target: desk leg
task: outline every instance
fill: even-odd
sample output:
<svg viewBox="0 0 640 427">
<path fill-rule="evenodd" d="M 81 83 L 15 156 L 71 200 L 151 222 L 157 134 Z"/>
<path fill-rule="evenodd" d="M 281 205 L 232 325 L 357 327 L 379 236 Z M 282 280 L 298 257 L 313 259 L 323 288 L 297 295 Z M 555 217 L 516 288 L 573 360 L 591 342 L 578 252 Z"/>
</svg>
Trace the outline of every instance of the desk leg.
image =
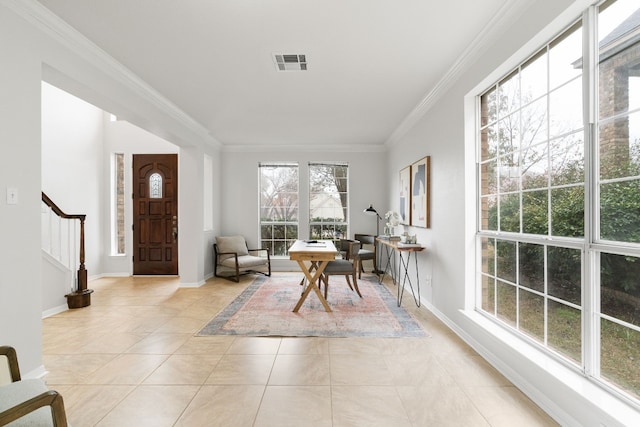
<svg viewBox="0 0 640 427">
<path fill-rule="evenodd" d="M 420 307 L 421 302 L 420 297 L 420 288 L 419 273 L 417 261 L 417 255 L 418 254 L 414 253 L 414 259 L 416 271 L 417 289 L 417 297 L 416 292 L 413 288 L 411 278 L 409 277 L 408 270 L 412 252 L 408 252 L 406 260 L 404 258 L 401 251 L 399 255 L 400 260 L 398 268 L 398 274 L 401 275 L 400 270 L 401 266 L 404 270 L 404 274 L 402 276 L 402 285 L 398 287 L 398 306 L 401 306 L 402 299 L 406 282 L 408 282 L 410 288 L 412 292 L 417 307 Z"/>
<path fill-rule="evenodd" d="M 311 261 L 310 265 L 307 271 L 310 273 L 316 269 L 317 269 L 317 261 Z M 300 286 L 304 286 L 305 281 L 307 277 L 306 275 L 301 279 Z M 306 268 L 306 266 L 300 268 Z"/>
<path fill-rule="evenodd" d="M 395 286 L 396 285 L 395 262 L 394 251 L 385 245 L 380 245 L 385 247 L 386 261 L 385 267 L 381 275 L 378 276 L 380 285 L 383 281 L 385 276 L 389 275 L 392 279 Z"/>
<path fill-rule="evenodd" d="M 315 269 L 315 274 L 311 277 L 311 272 L 312 268 L 307 269 L 303 261 L 297 260 L 298 264 L 308 280 L 308 284 L 301 297 L 292 311 L 297 313 L 312 289 L 313 289 L 327 312 L 333 312 L 322 294 L 317 284 L 322 272 L 328 263 L 327 261 L 320 262 Z"/>
</svg>

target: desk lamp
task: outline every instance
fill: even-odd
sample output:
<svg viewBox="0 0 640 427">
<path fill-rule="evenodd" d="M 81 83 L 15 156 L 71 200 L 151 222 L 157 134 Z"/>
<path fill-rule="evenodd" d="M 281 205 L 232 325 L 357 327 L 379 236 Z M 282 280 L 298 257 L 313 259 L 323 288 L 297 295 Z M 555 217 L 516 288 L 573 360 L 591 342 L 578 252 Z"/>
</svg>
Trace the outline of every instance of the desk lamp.
<svg viewBox="0 0 640 427">
<path fill-rule="evenodd" d="M 377 223 L 376 236 L 379 236 L 379 223 L 382 218 L 381 217 L 378 212 L 374 209 L 372 205 L 370 203 L 370 206 L 363 211 L 366 214 L 372 215 L 376 215 L 377 217 Z"/>
</svg>

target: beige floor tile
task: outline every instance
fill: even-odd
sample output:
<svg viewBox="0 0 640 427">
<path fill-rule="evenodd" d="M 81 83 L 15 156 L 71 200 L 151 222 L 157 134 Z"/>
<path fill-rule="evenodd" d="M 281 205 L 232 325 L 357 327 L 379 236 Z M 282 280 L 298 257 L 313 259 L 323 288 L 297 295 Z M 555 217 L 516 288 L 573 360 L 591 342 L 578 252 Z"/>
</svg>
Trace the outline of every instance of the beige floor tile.
<svg viewBox="0 0 640 427">
<path fill-rule="evenodd" d="M 183 345 L 192 335 L 187 333 L 153 333 L 148 336 L 131 347 L 126 351 L 127 353 L 138 354 L 171 354 Z"/>
<path fill-rule="evenodd" d="M 190 334 L 194 334 L 201 330 L 205 326 L 206 322 L 202 319 L 190 317 L 182 317 L 176 316 L 157 329 L 155 333 L 165 333 L 174 334 L 176 333 L 181 334 L 185 333 Z"/>
<path fill-rule="evenodd" d="M 252 427 L 265 389 L 265 386 L 249 385 L 211 386 L 206 385 L 201 388 L 178 421 L 175 426 L 184 427 L 200 427 L 204 426 L 211 427 Z"/>
<path fill-rule="evenodd" d="M 240 294 L 254 280 L 254 276 L 242 278 L 240 283 L 214 278 L 198 289 L 181 289 L 177 278 L 130 277 L 102 278 L 91 282 L 92 306 L 60 313 L 43 320 L 43 363 L 49 373 L 46 379 L 50 388 L 58 390 L 63 396 L 68 417 L 74 427 L 102 425 L 259 426 L 390 426 L 458 426 L 515 425 L 519 427 L 554 425 L 553 421 L 424 307 L 403 304 L 431 335 L 426 338 L 276 338 L 220 336 L 197 336 L 195 331 Z"/>
<path fill-rule="evenodd" d="M 270 386 L 266 389 L 254 426 L 259 427 L 298 427 L 302 426 L 327 427 L 332 427 L 331 402 L 331 391 L 329 386 Z"/>
<path fill-rule="evenodd" d="M 281 342 L 281 338 L 253 337 L 236 337 L 229 349 L 227 354 L 277 354 Z"/>
<path fill-rule="evenodd" d="M 135 389 L 135 386 L 105 385 L 74 385 L 62 393 L 68 420 L 71 425 L 76 427 L 89 426 L 94 426 L 103 418 L 121 401 L 130 393 Z"/>
<path fill-rule="evenodd" d="M 44 367 L 48 372 L 44 380 L 50 385 L 56 384 L 81 384 L 85 383 L 88 377 L 101 368 L 112 361 L 118 355 L 110 354 L 92 354 L 88 355 L 84 354 L 69 355 L 45 354 L 43 358 Z"/>
<path fill-rule="evenodd" d="M 84 346 L 78 351 L 81 353 L 103 353 L 107 354 L 112 353 L 120 353 L 124 352 L 147 337 L 148 333 L 130 333 L 126 332 L 120 333 L 116 332 L 102 335 L 93 340 Z"/>
<path fill-rule="evenodd" d="M 150 375 L 144 380 L 144 384 L 186 385 L 202 385 L 212 372 L 222 356 L 220 355 L 172 355 Z"/>
<path fill-rule="evenodd" d="M 461 426 L 488 427 L 489 424 L 461 388 L 456 385 L 436 386 L 425 385 L 421 386 L 400 386 L 396 388 L 411 422 L 416 426 L 429 426 L 456 427 Z"/>
<path fill-rule="evenodd" d="M 441 366 L 436 357 L 431 354 L 417 353 L 411 353 L 404 355 L 384 356 L 384 359 L 392 376 L 394 384 L 400 386 L 409 386 L 428 385 L 434 387 L 456 385 L 455 381 L 451 375 Z"/>
<path fill-rule="evenodd" d="M 162 355 L 121 354 L 97 370 L 87 377 L 85 382 L 88 384 L 110 384 L 133 385 L 139 384 L 150 374 L 154 371 L 166 360 L 168 356 Z"/>
<path fill-rule="evenodd" d="M 330 354 L 362 354 L 366 355 L 375 354 L 380 354 L 381 348 L 384 348 L 384 342 L 377 338 L 331 338 L 329 341 L 329 350 Z"/>
<path fill-rule="evenodd" d="M 195 354 L 214 355 L 218 354 L 221 355 L 226 353 L 235 339 L 233 336 L 207 336 L 205 337 L 195 336 L 189 338 L 182 346 L 175 351 L 175 354 Z"/>
<path fill-rule="evenodd" d="M 268 381 L 275 359 L 275 355 L 237 355 L 233 354 L 223 356 L 205 383 L 209 384 L 232 385 L 245 384 L 266 385 Z"/>
<path fill-rule="evenodd" d="M 445 355 L 438 355 L 436 357 L 441 366 L 453 377 L 457 384 L 462 387 L 469 386 L 503 386 L 510 385 L 509 381 L 480 356 L 461 354 L 452 355 L 449 354 Z"/>
<path fill-rule="evenodd" d="M 279 355 L 276 357 L 272 372 L 268 384 L 271 385 L 330 385 L 329 354 L 325 355 Z"/>
<path fill-rule="evenodd" d="M 133 391 L 100 421 L 96 426 L 105 427 L 109 426 L 120 427 L 132 426 L 139 427 L 149 426 L 154 427 L 173 426 L 198 391 L 199 386 L 140 386 Z"/>
<path fill-rule="evenodd" d="M 550 417 L 545 413 L 518 389 L 512 386 L 504 387 L 469 387 L 464 389 L 484 417 L 488 420 L 492 427 L 507 427 L 515 425 L 522 427 L 557 426 L 558 424 Z"/>
<path fill-rule="evenodd" d="M 411 427 L 411 423 L 394 386 L 332 386 L 333 426 L 348 427 L 356 426 L 369 427 Z"/>
<path fill-rule="evenodd" d="M 322 337 L 295 337 L 293 338 L 282 338 L 278 354 L 329 354 L 329 339 Z"/>
<path fill-rule="evenodd" d="M 178 314 L 179 317 L 187 317 L 194 318 L 202 320 L 204 325 L 214 318 L 221 309 L 225 307 L 229 303 L 221 303 L 209 305 L 202 305 L 198 303 L 194 303 L 193 305 L 185 309 Z"/>
<path fill-rule="evenodd" d="M 331 383 L 335 385 L 394 385 L 393 377 L 383 357 L 360 354 L 336 355 L 331 354 L 330 360 Z"/>
</svg>

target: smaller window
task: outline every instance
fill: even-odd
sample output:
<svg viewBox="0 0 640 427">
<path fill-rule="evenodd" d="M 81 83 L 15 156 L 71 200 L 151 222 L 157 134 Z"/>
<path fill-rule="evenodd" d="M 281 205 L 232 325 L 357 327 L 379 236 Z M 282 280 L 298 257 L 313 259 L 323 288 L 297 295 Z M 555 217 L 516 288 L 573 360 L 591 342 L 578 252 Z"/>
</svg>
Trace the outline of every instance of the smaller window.
<svg viewBox="0 0 640 427">
<path fill-rule="evenodd" d="M 112 166 L 113 170 L 112 180 L 112 222 L 113 226 L 112 239 L 112 253 L 120 255 L 125 253 L 125 194 L 124 163 L 124 153 L 114 153 Z"/>
<path fill-rule="evenodd" d="M 160 174 L 156 172 L 151 175 L 149 179 L 149 198 L 162 198 L 162 178 Z"/>
</svg>

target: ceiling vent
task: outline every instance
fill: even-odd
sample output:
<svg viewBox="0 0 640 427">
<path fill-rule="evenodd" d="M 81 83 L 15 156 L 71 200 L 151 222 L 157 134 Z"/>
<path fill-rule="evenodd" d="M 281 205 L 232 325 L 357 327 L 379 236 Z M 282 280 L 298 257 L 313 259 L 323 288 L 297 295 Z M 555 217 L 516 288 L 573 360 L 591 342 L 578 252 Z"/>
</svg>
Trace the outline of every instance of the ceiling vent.
<svg viewBox="0 0 640 427">
<path fill-rule="evenodd" d="M 273 58 L 276 65 L 277 71 L 307 71 L 307 62 L 305 54 L 273 54 Z"/>
</svg>

